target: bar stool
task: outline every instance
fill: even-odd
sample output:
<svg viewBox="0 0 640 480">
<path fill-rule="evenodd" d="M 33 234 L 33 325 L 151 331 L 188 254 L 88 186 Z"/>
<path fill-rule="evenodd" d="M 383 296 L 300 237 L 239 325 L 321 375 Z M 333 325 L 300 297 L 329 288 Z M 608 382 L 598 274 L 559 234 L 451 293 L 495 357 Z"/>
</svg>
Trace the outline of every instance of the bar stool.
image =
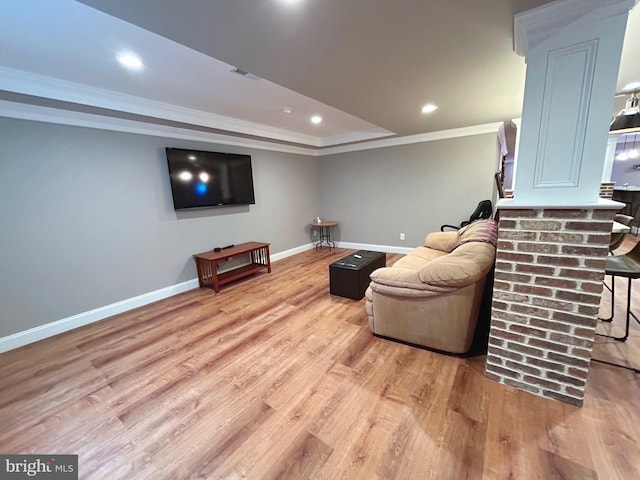
<svg viewBox="0 0 640 480">
<path fill-rule="evenodd" d="M 640 242 L 632 250 L 623 255 L 606 256 L 605 274 L 612 276 L 611 297 L 611 317 L 599 320 L 611 323 L 614 319 L 615 299 L 615 283 L 616 277 L 628 278 L 626 309 L 626 319 L 625 334 L 620 337 L 612 335 L 600 334 L 596 333 L 596 335 L 622 342 L 628 339 L 630 327 L 630 321 L 632 317 L 640 325 L 640 320 L 631 310 L 631 294 L 632 280 L 640 278 Z M 606 361 L 595 359 L 591 359 L 594 361 L 624 368 L 640 373 L 639 369 L 613 363 Z"/>
</svg>

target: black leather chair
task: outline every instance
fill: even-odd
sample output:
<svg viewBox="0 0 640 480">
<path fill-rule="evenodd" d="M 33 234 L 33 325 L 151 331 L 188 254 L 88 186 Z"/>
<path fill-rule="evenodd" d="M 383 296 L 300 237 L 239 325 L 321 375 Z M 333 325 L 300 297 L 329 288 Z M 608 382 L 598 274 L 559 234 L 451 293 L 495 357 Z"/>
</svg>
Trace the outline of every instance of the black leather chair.
<svg viewBox="0 0 640 480">
<path fill-rule="evenodd" d="M 449 228 L 455 230 L 457 230 L 477 220 L 484 219 L 489 219 L 493 214 L 493 208 L 491 200 L 482 200 L 478 205 L 475 210 L 470 217 L 468 221 L 463 221 L 459 226 L 447 225 L 446 224 L 441 226 L 441 231 L 445 232 L 445 228 Z"/>
</svg>

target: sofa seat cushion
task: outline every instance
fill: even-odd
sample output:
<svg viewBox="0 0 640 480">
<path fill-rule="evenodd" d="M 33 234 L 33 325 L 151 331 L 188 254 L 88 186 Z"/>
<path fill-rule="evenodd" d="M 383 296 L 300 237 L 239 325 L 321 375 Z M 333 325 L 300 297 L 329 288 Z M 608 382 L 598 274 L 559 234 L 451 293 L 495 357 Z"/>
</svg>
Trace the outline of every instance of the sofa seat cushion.
<svg viewBox="0 0 640 480">
<path fill-rule="evenodd" d="M 423 247 L 417 247 L 408 254 L 396 261 L 394 265 L 400 268 L 404 268 L 416 270 L 420 270 L 436 258 L 446 256 L 446 252 Z"/>
</svg>

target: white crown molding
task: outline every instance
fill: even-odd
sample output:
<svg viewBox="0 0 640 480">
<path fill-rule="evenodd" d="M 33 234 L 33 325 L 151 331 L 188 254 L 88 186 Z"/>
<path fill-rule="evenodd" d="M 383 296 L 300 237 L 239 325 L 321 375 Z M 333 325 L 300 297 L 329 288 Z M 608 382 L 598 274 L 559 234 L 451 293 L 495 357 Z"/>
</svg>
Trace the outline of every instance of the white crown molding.
<svg viewBox="0 0 640 480">
<path fill-rule="evenodd" d="M 376 140 L 355 144 L 325 148 L 318 151 L 318 156 L 330 155 L 349 152 L 372 149 L 396 146 L 419 143 L 462 137 L 491 133 L 497 133 L 503 122 L 496 122 L 494 123 L 484 124 L 475 126 L 458 128 L 408 136 L 396 137 L 388 139 Z"/>
<path fill-rule="evenodd" d="M 629 11 L 638 0 L 558 0 L 514 15 L 514 51 L 521 56 L 526 56 L 529 46 L 551 35 L 560 28 L 564 27 L 581 19 L 594 10 L 603 7 L 608 7 L 605 16 L 619 15 Z"/>
<path fill-rule="evenodd" d="M 379 139 L 385 137 L 395 136 L 395 133 L 387 130 L 374 132 L 361 131 L 347 133 L 345 134 L 339 134 L 326 137 L 320 139 L 321 147 L 339 146 L 341 144 L 355 142 L 369 141 L 370 140 Z"/>
<path fill-rule="evenodd" d="M 321 138 L 277 128 L 178 106 L 67 81 L 0 66 L 0 90 L 74 103 L 168 120 L 272 139 L 317 147 L 321 146 Z"/>
<path fill-rule="evenodd" d="M 265 141 L 199 131 L 122 119 L 86 113 L 5 101 L 0 100 L 0 117 L 5 117 L 82 127 L 170 138 L 246 147 L 251 148 L 312 156 L 317 156 L 317 150 L 310 148 L 293 146 Z"/>
<path fill-rule="evenodd" d="M 410 136 L 392 138 L 342 146 L 332 147 L 320 150 L 313 148 L 301 147 L 254 139 L 199 131 L 93 114 L 0 100 L 0 117 L 12 118 L 81 127 L 169 138 L 189 140 L 259 149 L 263 150 L 312 156 L 319 156 L 424 142 L 498 132 L 502 122 L 466 127 Z"/>
</svg>

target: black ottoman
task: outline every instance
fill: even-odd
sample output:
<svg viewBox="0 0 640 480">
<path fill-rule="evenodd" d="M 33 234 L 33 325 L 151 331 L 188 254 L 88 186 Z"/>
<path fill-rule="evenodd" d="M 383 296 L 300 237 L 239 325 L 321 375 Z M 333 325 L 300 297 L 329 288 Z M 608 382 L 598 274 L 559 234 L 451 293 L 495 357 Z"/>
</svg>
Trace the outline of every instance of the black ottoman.
<svg viewBox="0 0 640 480">
<path fill-rule="evenodd" d="M 358 300 L 363 297 L 370 282 L 370 274 L 375 270 L 386 266 L 386 254 L 382 252 L 368 251 L 362 250 L 343 258 L 329 266 L 330 280 L 330 292 L 331 294 Z"/>
</svg>

